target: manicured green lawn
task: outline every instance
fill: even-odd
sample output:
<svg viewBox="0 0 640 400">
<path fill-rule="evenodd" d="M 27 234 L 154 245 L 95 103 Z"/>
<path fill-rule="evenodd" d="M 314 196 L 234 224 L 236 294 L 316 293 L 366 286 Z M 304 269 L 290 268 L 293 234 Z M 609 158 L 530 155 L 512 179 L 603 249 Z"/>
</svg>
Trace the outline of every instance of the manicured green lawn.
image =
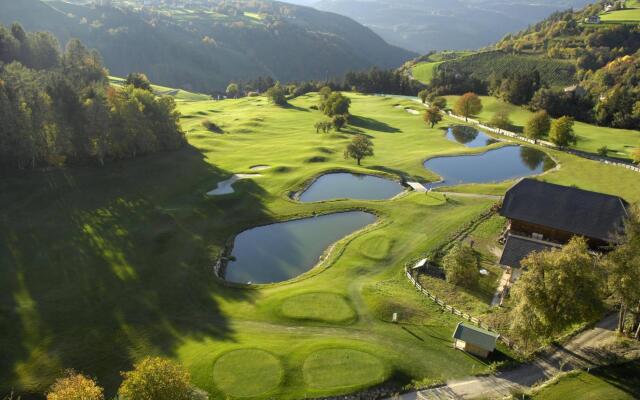
<svg viewBox="0 0 640 400">
<path fill-rule="evenodd" d="M 317 175 L 337 169 L 406 177 L 421 181 L 437 179 L 421 163 L 432 155 L 476 152 L 446 139 L 441 125 L 429 130 L 419 116 L 394 107 L 398 99 L 350 94 L 354 121 L 343 133 L 316 134 L 313 124 L 324 117 L 310 108 L 319 100 L 314 93 L 293 100 L 290 107 L 279 108 L 260 97 L 220 101 L 179 101 L 189 146 L 182 150 L 108 165 L 103 168 L 85 167 L 43 172 L 21 172 L 0 178 L 0 347 L 0 391 L 42 391 L 68 367 L 97 377 L 112 395 L 120 382 L 119 372 L 146 355 L 157 354 L 174 358 L 190 368 L 195 384 L 217 398 L 291 398 L 338 395 L 389 380 L 401 386 L 418 380 L 432 382 L 489 371 L 488 364 L 452 349 L 450 339 L 457 320 L 414 291 L 403 275 L 403 263 L 439 244 L 465 223 L 492 206 L 492 200 L 411 193 L 389 201 L 335 201 L 301 204 L 286 197 Z M 230 286 L 214 278 L 211 267 L 227 243 L 237 234 L 254 226 L 303 216 L 356 209 L 377 213 L 379 223 L 338 244 L 323 265 L 292 281 L 259 287 Z M 636 173 L 558 153 L 563 168 L 543 178 L 618 194 L 639 201 Z M 344 148 L 355 132 L 370 135 L 377 153 L 360 167 L 343 157 Z M 269 165 L 259 179 L 236 182 L 233 194 L 211 198 L 204 194 L 235 173 L 249 173 L 254 165 Z M 202 124 L 206 119 L 218 124 L 225 133 L 211 133 Z M 393 313 L 399 313 L 399 324 L 390 323 Z M 478 191 L 499 189 L 480 186 Z M 246 382 L 252 373 L 256 382 Z"/>
<path fill-rule="evenodd" d="M 594 400 L 598 399 L 621 400 L 632 400 L 640 397 L 640 362 L 636 361 L 621 365 L 601 368 L 588 373 L 586 371 L 571 373 L 553 383 L 546 386 L 532 397 L 536 400 L 556 400 L 575 399 Z"/>
<path fill-rule="evenodd" d="M 445 61 L 440 61 L 436 62 L 424 62 L 416 64 L 412 69 L 412 74 L 414 78 L 423 83 L 428 84 L 432 80 L 439 65 L 440 65 Z"/>
<path fill-rule="evenodd" d="M 640 22 L 640 2 L 636 0 L 627 0 L 626 5 L 627 9 L 615 11 L 610 12 L 601 14 L 601 20 L 605 22 L 638 23 Z"/>
<path fill-rule="evenodd" d="M 578 142 L 575 146 L 576 149 L 592 153 L 596 153 L 599 148 L 607 146 L 611 152 L 609 154 L 610 156 L 628 159 L 631 157 L 631 151 L 635 148 L 640 147 L 640 131 L 634 130 L 617 129 L 592 125 L 576 121 L 574 129 L 578 137 Z M 507 110 L 517 132 L 522 133 L 526 123 L 533 113 L 521 107 L 510 104 L 494 97 L 482 96 L 483 110 L 477 117 L 484 122 L 488 122 L 496 112 L 503 110 Z M 459 96 L 447 96 L 448 103 L 451 108 Z"/>
</svg>

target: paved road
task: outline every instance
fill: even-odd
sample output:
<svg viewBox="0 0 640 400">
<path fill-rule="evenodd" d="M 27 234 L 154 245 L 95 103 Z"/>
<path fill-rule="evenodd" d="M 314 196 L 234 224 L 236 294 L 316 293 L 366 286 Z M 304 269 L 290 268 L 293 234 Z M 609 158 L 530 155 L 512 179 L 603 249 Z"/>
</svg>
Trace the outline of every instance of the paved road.
<svg viewBox="0 0 640 400">
<path fill-rule="evenodd" d="M 533 361 L 510 370 L 486 377 L 473 377 L 450 381 L 443 387 L 400 395 L 400 400 L 409 400 L 470 399 L 480 397 L 501 398 L 509 395 L 512 390 L 526 388 L 549 379 L 561 371 L 567 371 L 572 369 L 593 367 L 599 365 L 600 354 L 596 351 L 599 344 L 607 341 L 614 335 L 618 320 L 618 314 L 612 314 L 604 319 L 593 328 L 578 335 L 563 346 L 551 347 Z"/>
</svg>

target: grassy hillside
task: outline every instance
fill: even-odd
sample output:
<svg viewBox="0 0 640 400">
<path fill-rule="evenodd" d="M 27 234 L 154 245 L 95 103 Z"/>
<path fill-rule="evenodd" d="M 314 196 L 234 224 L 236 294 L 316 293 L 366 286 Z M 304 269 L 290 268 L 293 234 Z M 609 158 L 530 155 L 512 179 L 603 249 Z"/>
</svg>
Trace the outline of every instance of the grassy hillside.
<svg viewBox="0 0 640 400">
<path fill-rule="evenodd" d="M 633 149 L 640 147 L 640 131 L 636 130 L 617 129 L 592 125 L 577 121 L 574 126 L 574 130 L 578 137 L 578 143 L 573 147 L 577 149 L 595 154 L 600 147 L 607 146 L 611 152 L 609 155 L 616 157 L 627 159 L 631 159 L 631 153 Z M 483 109 L 481 113 L 477 116 L 479 120 L 488 123 L 496 112 L 503 110 L 507 110 L 517 132 L 522 132 L 528 120 L 532 117 L 533 113 L 524 108 L 507 103 L 494 97 L 486 96 L 482 96 Z M 448 103 L 451 107 L 455 103 L 459 96 L 447 96 Z"/>
<path fill-rule="evenodd" d="M 428 130 L 420 117 L 395 106 L 414 104 L 400 99 L 350 94 L 355 122 L 342 133 L 316 134 L 313 124 L 324 117 L 310 108 L 319 101 L 314 93 L 293 100 L 288 108 L 275 107 L 262 97 L 220 101 L 181 101 L 182 123 L 190 145 L 182 150 L 97 168 L 81 168 L 31 172 L 0 178 L 0 326 L 0 349 L 0 391 L 42 391 L 67 367 L 96 376 L 112 395 L 120 380 L 119 370 L 129 369 L 134 360 L 156 353 L 177 359 L 189 368 L 196 384 L 216 398 L 285 399 L 343 394 L 385 382 L 401 385 L 425 384 L 490 371 L 490 364 L 453 349 L 449 340 L 457 320 L 417 294 L 403 275 L 403 263 L 445 241 L 455 231 L 493 205 L 491 200 L 479 198 L 445 198 L 438 194 L 409 193 L 389 201 L 333 201 L 300 204 L 285 196 L 316 176 L 337 169 L 410 178 L 425 181 L 438 178 L 421 165 L 428 156 L 478 152 L 445 139 L 443 126 Z M 323 265 L 289 282 L 256 287 L 229 285 L 215 278 L 210 267 L 232 237 L 253 226 L 304 216 L 355 209 L 367 210 L 378 215 L 378 224 L 340 243 Z M 554 152 L 563 167 L 544 176 L 546 180 L 622 195 L 630 201 L 640 201 L 636 173 Z M 375 155 L 358 167 L 341 154 L 354 133 L 367 134 L 375 144 Z M 236 182 L 234 194 L 211 198 L 204 194 L 234 173 L 248 173 L 254 165 L 270 165 L 258 179 Z M 203 127 L 203 121 L 215 122 L 225 133 L 212 133 Z M 480 186 L 475 191 L 495 191 L 495 185 Z M 400 314 L 400 324 L 390 323 L 394 311 Z"/>
<path fill-rule="evenodd" d="M 118 7 L 98 7 L 55 0 L 46 1 L 34 0 L 0 1 L 0 22 L 7 24 L 18 21 L 28 30 L 52 31 L 63 45 L 73 36 L 99 50 L 112 74 L 122 76 L 132 72 L 145 72 L 153 81 L 163 85 L 199 91 L 223 90 L 230 80 L 241 80 L 268 75 L 283 81 L 314 79 L 341 76 L 348 70 L 369 68 L 375 65 L 384 68 L 397 66 L 414 55 L 409 52 L 389 45 L 370 30 L 345 17 L 308 8 L 271 2 L 270 0 L 229 2 L 216 0 L 206 5 L 185 9 L 164 5 L 140 8 L 140 2 L 114 2 Z"/>
<path fill-rule="evenodd" d="M 627 0 L 625 5 L 627 9 L 614 11 L 609 12 L 601 14 L 601 21 L 608 23 L 630 23 L 635 24 L 640 23 L 640 2 L 636 0 Z"/>
</svg>

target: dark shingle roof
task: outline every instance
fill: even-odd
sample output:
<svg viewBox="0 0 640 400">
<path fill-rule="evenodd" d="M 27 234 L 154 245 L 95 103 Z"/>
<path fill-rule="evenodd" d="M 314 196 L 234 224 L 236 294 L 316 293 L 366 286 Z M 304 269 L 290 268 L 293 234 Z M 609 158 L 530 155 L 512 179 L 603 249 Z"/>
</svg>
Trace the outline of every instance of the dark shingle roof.
<svg viewBox="0 0 640 400">
<path fill-rule="evenodd" d="M 510 235 L 507 239 L 503 253 L 499 263 L 502 265 L 508 266 L 514 268 L 521 268 L 521 261 L 533 252 L 537 252 L 544 251 L 555 248 L 553 245 L 544 243 L 540 241 L 528 239 L 523 237 Z"/>
<path fill-rule="evenodd" d="M 498 334 L 482 329 L 478 327 L 461 322 L 457 326 L 452 338 L 472 344 L 488 351 L 492 351 L 495 350 Z"/>
<path fill-rule="evenodd" d="M 542 182 L 531 179 L 524 179 L 508 191 L 504 199 L 500 214 L 508 218 L 519 220 L 556 229 L 591 238 L 614 242 L 617 234 L 622 232 L 627 212 L 628 203 L 619 197 L 563 186 Z"/>
</svg>

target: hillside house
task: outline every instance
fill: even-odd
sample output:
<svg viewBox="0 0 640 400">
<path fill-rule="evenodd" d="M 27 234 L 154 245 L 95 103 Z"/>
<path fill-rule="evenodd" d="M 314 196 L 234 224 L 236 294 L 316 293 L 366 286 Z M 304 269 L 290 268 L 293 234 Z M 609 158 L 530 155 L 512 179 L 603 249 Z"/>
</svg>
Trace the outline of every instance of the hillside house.
<svg viewBox="0 0 640 400">
<path fill-rule="evenodd" d="M 592 15 L 585 19 L 586 24 L 587 23 L 594 24 L 599 24 L 601 23 L 601 19 L 599 15 Z"/>
<path fill-rule="evenodd" d="M 613 244 L 617 243 L 624 230 L 624 222 L 628 216 L 628 203 L 620 197 L 542 182 L 532 179 L 523 179 L 506 193 L 500 213 L 509 220 L 507 237 L 503 254 L 499 264 L 519 269 L 521 261 L 534 251 L 542 251 L 554 248 L 559 248 L 575 236 L 581 236 L 586 238 L 590 247 L 596 251 L 605 251 Z"/>
<path fill-rule="evenodd" d="M 457 326 L 453 334 L 454 346 L 457 349 L 462 350 L 479 357 L 486 358 L 496 349 L 496 345 L 499 335 L 472 325 L 460 322 Z"/>
<path fill-rule="evenodd" d="M 576 97 L 581 97 L 585 96 L 587 92 L 586 91 L 582 86 L 578 85 L 573 85 L 564 88 L 564 93 L 571 96 Z"/>
</svg>

